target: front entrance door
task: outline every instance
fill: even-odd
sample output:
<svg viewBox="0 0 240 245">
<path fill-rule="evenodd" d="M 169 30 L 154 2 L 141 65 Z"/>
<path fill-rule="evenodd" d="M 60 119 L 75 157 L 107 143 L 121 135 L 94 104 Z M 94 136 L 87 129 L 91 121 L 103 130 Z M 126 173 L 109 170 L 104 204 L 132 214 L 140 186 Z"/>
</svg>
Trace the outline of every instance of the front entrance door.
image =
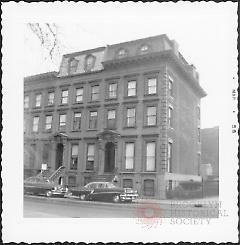
<svg viewBox="0 0 240 245">
<path fill-rule="evenodd" d="M 107 144 L 106 142 L 105 149 L 105 159 L 104 172 L 113 172 L 115 165 L 115 147 L 114 143 L 110 142 L 108 142 Z"/>
<path fill-rule="evenodd" d="M 61 166 L 63 165 L 63 151 L 64 147 L 62 143 L 58 143 L 57 145 L 56 154 L 56 169 L 57 169 Z"/>
</svg>

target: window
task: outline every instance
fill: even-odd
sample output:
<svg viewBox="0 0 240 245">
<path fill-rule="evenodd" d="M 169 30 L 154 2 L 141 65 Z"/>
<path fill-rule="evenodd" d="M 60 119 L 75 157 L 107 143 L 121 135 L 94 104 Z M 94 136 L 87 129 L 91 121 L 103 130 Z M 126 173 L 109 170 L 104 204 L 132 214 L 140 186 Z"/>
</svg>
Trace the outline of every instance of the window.
<svg viewBox="0 0 240 245">
<path fill-rule="evenodd" d="M 48 105 L 53 105 L 54 103 L 54 92 L 49 92 L 48 95 Z"/>
<path fill-rule="evenodd" d="M 156 94 L 157 92 L 157 78 L 148 78 L 147 81 L 147 94 Z"/>
<path fill-rule="evenodd" d="M 53 116 L 50 115 L 46 116 L 45 126 L 45 130 L 51 130 L 52 126 L 52 117 Z"/>
<path fill-rule="evenodd" d="M 76 144 L 72 145 L 71 158 L 70 165 L 70 169 L 73 170 L 77 170 L 78 158 L 78 146 L 79 145 Z"/>
<path fill-rule="evenodd" d="M 33 120 L 33 132 L 38 132 L 39 122 L 39 117 L 37 116 L 38 117 L 34 117 Z"/>
<path fill-rule="evenodd" d="M 76 187 L 76 176 L 68 176 L 68 187 Z"/>
<path fill-rule="evenodd" d="M 150 142 L 146 144 L 146 171 L 155 171 L 155 162 L 156 148 L 155 150 L 156 146 L 156 143 L 154 142 Z"/>
<path fill-rule="evenodd" d="M 128 81 L 127 90 L 127 96 L 136 96 L 136 81 L 135 80 L 133 81 Z"/>
<path fill-rule="evenodd" d="M 60 115 L 59 116 L 59 130 L 61 131 L 65 131 L 66 129 L 66 114 L 62 114 Z"/>
<path fill-rule="evenodd" d="M 36 107 L 40 107 L 41 105 L 41 101 L 42 95 L 40 94 L 36 94 L 35 108 Z"/>
<path fill-rule="evenodd" d="M 76 89 L 76 102 L 78 103 L 83 101 L 83 88 L 80 88 Z"/>
<path fill-rule="evenodd" d="M 156 115 L 157 117 L 156 112 L 156 107 L 154 106 L 151 106 L 147 107 L 147 125 L 150 126 L 156 125 L 156 118 L 157 120 Z"/>
<path fill-rule="evenodd" d="M 94 157 L 95 149 L 94 144 L 88 144 L 87 153 L 87 159 L 86 170 L 93 170 L 94 168 Z"/>
<path fill-rule="evenodd" d="M 123 179 L 123 188 L 133 188 L 133 180 L 131 179 Z"/>
<path fill-rule="evenodd" d="M 173 108 L 171 107 L 169 107 L 168 110 L 168 124 L 169 128 L 173 128 L 173 124 L 172 119 Z"/>
<path fill-rule="evenodd" d="M 90 55 L 86 57 L 85 64 L 85 70 L 87 71 L 91 71 L 94 66 L 95 57 L 91 55 Z"/>
<path fill-rule="evenodd" d="M 96 129 L 97 127 L 97 111 L 92 111 L 90 112 L 89 123 L 89 129 Z"/>
<path fill-rule="evenodd" d="M 199 127 L 197 130 L 198 143 L 199 142 L 201 141 L 201 132 Z"/>
<path fill-rule="evenodd" d="M 142 53 L 146 53 L 149 49 L 149 46 L 147 45 L 142 45 L 141 47 L 141 51 Z"/>
<path fill-rule="evenodd" d="M 168 80 L 168 86 L 169 94 L 172 98 L 173 96 L 173 80 L 169 75 Z"/>
<path fill-rule="evenodd" d="M 118 52 L 117 54 L 118 58 L 122 58 L 122 57 L 126 56 L 127 53 L 125 49 L 121 48 Z"/>
<path fill-rule="evenodd" d="M 110 84 L 109 85 L 109 89 L 108 93 L 109 91 L 108 95 L 109 99 L 112 99 L 117 97 L 117 84 L 116 83 L 112 83 Z"/>
<path fill-rule="evenodd" d="M 173 189 L 173 181 L 172 180 L 168 180 L 167 185 L 167 190 L 169 191 Z"/>
<path fill-rule="evenodd" d="M 147 196 L 154 196 L 154 180 L 149 179 L 145 179 L 147 180 L 144 180 L 144 195 Z"/>
<path fill-rule="evenodd" d="M 107 115 L 107 127 L 111 129 L 115 128 L 116 126 L 116 110 L 108 110 Z"/>
<path fill-rule="evenodd" d="M 134 143 L 126 143 L 125 146 L 125 169 L 133 169 L 134 167 Z"/>
<path fill-rule="evenodd" d="M 167 166 L 167 172 L 171 173 L 172 171 L 172 142 L 168 142 L 168 151 Z"/>
<path fill-rule="evenodd" d="M 135 108 L 128 108 L 127 111 L 127 127 L 134 127 L 135 125 L 135 119 L 136 113 Z"/>
<path fill-rule="evenodd" d="M 67 104 L 68 102 L 68 90 L 62 90 L 61 99 L 61 104 Z"/>
<path fill-rule="evenodd" d="M 98 100 L 99 98 L 99 85 L 94 85 L 96 86 L 92 86 L 91 89 L 91 100 L 94 101 Z"/>
<path fill-rule="evenodd" d="M 80 130 L 81 126 L 81 112 L 76 112 L 78 113 L 74 113 L 73 124 L 73 130 L 75 131 Z"/>
<path fill-rule="evenodd" d="M 72 57 L 69 61 L 69 74 L 72 74 L 76 72 L 77 71 L 78 63 L 79 61 L 77 59 L 73 58 Z"/>
<path fill-rule="evenodd" d="M 25 109 L 29 108 L 29 96 L 24 96 L 24 107 Z"/>
</svg>

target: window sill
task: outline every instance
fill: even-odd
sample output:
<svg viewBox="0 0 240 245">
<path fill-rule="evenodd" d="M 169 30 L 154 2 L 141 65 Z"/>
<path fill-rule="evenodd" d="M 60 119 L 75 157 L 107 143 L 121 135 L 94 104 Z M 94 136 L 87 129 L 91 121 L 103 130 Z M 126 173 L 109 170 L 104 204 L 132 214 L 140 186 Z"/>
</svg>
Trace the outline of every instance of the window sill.
<svg viewBox="0 0 240 245">
<path fill-rule="evenodd" d="M 136 174 L 137 172 L 133 170 L 125 170 L 120 172 L 122 174 Z"/>
<path fill-rule="evenodd" d="M 159 95 L 157 93 L 149 94 L 145 93 L 147 94 L 144 94 L 144 97 L 154 97 Z"/>
<path fill-rule="evenodd" d="M 144 97 L 143 102 L 154 102 L 159 101 L 159 99 L 156 95 L 152 96 L 149 95 L 145 96 Z"/>
<path fill-rule="evenodd" d="M 41 105 L 40 107 L 32 107 L 32 110 L 41 110 L 42 109 Z"/>
<path fill-rule="evenodd" d="M 83 101 L 79 102 L 74 102 L 73 105 L 78 105 L 81 104 L 79 105 L 83 104 Z"/>
<path fill-rule="evenodd" d="M 143 174 L 156 174 L 158 172 L 156 171 L 146 171 L 146 170 L 141 173 Z"/>
<path fill-rule="evenodd" d="M 108 102 L 112 101 L 115 101 L 119 98 L 116 97 L 114 98 L 105 98 L 105 101 L 110 101 Z"/>
<path fill-rule="evenodd" d="M 87 131 L 97 131 L 97 128 L 93 129 L 87 129 Z"/>
<path fill-rule="evenodd" d="M 144 125 L 143 128 L 154 128 L 158 127 L 157 123 L 156 125 Z"/>
<path fill-rule="evenodd" d="M 136 129 L 138 127 L 134 126 L 124 126 L 123 129 Z"/>
<path fill-rule="evenodd" d="M 124 99 L 136 99 L 138 97 L 136 96 L 124 96 Z"/>
<path fill-rule="evenodd" d="M 79 130 L 72 129 L 74 130 L 71 130 L 71 132 L 81 132 L 80 128 Z"/>
<path fill-rule="evenodd" d="M 98 100 L 91 100 L 87 102 L 89 103 L 99 103 L 100 102 L 99 98 Z"/>
</svg>

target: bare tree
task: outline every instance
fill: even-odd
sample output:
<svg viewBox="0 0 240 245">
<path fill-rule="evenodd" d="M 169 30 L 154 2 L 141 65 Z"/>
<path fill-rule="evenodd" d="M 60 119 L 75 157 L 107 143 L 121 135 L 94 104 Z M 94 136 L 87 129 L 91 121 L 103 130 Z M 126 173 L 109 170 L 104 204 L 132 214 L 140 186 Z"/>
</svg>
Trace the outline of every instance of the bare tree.
<svg viewBox="0 0 240 245">
<path fill-rule="evenodd" d="M 51 23 L 28 23 L 27 26 L 35 36 L 39 39 L 40 43 L 40 44 L 45 51 L 45 59 L 49 59 L 52 62 L 56 64 L 58 63 L 61 56 L 63 45 L 61 43 L 59 36 L 59 26 L 54 23 L 50 24 Z"/>
</svg>

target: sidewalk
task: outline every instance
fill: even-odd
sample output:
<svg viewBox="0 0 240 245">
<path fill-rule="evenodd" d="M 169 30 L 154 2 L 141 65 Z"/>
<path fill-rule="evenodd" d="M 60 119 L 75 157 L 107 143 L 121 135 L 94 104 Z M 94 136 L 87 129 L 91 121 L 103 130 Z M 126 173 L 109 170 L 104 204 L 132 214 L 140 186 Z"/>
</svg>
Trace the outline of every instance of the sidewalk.
<svg viewBox="0 0 240 245">
<path fill-rule="evenodd" d="M 187 207 L 187 206 L 191 207 L 193 206 L 198 207 L 214 207 L 218 206 L 219 201 L 219 197 L 217 196 L 213 196 L 215 197 L 209 197 L 198 199 L 188 199 L 182 200 L 168 199 L 161 200 L 155 199 L 140 199 L 140 198 L 133 201 L 134 203 L 143 204 L 158 204 L 173 205 L 171 206 L 175 205 Z"/>
</svg>

